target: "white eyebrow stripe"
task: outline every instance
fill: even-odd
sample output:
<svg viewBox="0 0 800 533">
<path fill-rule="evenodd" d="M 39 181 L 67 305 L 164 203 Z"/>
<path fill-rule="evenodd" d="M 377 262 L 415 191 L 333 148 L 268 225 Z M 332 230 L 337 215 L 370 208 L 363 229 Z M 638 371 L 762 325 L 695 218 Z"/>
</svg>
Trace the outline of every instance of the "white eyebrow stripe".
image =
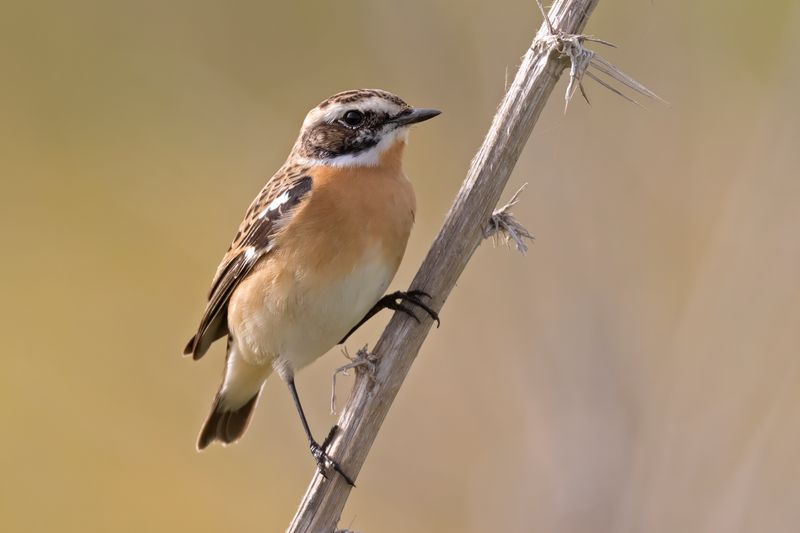
<svg viewBox="0 0 800 533">
<path fill-rule="evenodd" d="M 361 100 L 345 103 L 338 103 L 332 104 L 323 110 L 316 108 L 310 111 L 305 120 L 303 127 L 307 127 L 317 122 L 322 121 L 329 123 L 335 122 L 345 110 L 352 109 L 357 109 L 363 112 L 372 111 L 386 113 L 390 115 L 394 115 L 402 111 L 403 107 L 380 96 L 372 96 Z"/>
</svg>

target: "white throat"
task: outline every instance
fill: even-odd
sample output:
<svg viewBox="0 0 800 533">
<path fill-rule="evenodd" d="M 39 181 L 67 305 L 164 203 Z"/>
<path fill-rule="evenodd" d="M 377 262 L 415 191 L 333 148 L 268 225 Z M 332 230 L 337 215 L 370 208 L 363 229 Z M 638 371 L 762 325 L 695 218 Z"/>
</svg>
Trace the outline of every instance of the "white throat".
<svg viewBox="0 0 800 533">
<path fill-rule="evenodd" d="M 301 163 L 313 166 L 350 167 L 374 167 L 379 165 L 381 156 L 398 141 L 407 142 L 409 127 L 400 127 L 386 134 L 376 145 L 355 154 L 346 154 L 337 156 L 330 158 L 302 158 Z"/>
</svg>

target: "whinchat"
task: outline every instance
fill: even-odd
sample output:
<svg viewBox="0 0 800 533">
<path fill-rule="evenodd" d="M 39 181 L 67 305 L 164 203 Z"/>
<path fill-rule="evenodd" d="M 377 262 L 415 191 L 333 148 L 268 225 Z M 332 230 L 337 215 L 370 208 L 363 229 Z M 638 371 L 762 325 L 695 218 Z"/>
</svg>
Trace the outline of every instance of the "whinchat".
<svg viewBox="0 0 800 533">
<path fill-rule="evenodd" d="M 404 302 L 416 305 L 436 319 L 436 313 L 420 299 L 428 295 L 419 291 L 397 292 L 383 297 L 401 262 L 414 220 L 416 207 L 414 189 L 402 170 L 402 158 L 410 126 L 437 116 L 439 110 L 414 108 L 393 94 L 380 90 L 365 89 L 345 91 L 326 99 L 307 114 L 298 137 L 285 163 L 269 180 L 251 204 L 228 250 L 217 269 L 200 325 L 183 352 L 199 360 L 214 341 L 227 336 L 227 353 L 224 377 L 208 417 L 199 434 L 197 447 L 200 451 L 217 439 L 226 445 L 239 439 L 246 429 L 264 383 L 274 370 L 288 385 L 317 465 L 322 471 L 330 465 L 352 483 L 311 434 L 294 384 L 295 373 L 325 353 L 383 307 L 414 315 Z"/>
</svg>

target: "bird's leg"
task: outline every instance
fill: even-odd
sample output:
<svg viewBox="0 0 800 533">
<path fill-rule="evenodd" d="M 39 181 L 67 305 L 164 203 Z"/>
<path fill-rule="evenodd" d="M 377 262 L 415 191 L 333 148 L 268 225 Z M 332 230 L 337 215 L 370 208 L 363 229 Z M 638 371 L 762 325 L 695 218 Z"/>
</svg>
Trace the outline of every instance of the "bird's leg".
<svg viewBox="0 0 800 533">
<path fill-rule="evenodd" d="M 421 298 L 432 298 L 429 294 L 420 290 L 412 290 L 407 292 L 398 291 L 386 295 L 379 300 L 367 313 L 345 336 L 338 344 L 342 344 L 359 328 L 371 318 L 380 311 L 384 309 L 389 309 L 407 314 L 419 323 L 419 319 L 409 307 L 403 304 L 407 303 L 421 308 L 435 321 L 438 328 L 440 321 L 438 314 L 433 309 L 423 302 Z"/>
<path fill-rule="evenodd" d="M 293 400 L 300 416 L 303 427 L 309 442 L 311 453 L 316 462 L 318 470 L 322 476 L 328 479 L 327 470 L 332 469 L 340 475 L 351 486 L 355 487 L 354 482 L 327 453 L 327 449 L 336 433 L 338 426 L 334 425 L 326 438 L 321 445 L 315 441 L 312 434 L 301 404 L 299 398 L 295 384 L 293 379 L 289 379 L 288 384 Z"/>
</svg>

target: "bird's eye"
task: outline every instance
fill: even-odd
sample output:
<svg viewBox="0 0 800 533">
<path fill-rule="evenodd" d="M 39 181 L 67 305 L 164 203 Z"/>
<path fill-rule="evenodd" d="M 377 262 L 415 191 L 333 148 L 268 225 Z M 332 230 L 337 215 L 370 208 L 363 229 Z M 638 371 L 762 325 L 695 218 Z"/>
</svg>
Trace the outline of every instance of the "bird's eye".
<svg viewBox="0 0 800 533">
<path fill-rule="evenodd" d="M 346 125 L 351 127 L 355 127 L 359 125 L 363 122 L 364 118 L 364 114 L 362 112 L 355 110 L 348 110 L 343 116 L 343 120 Z"/>
</svg>

